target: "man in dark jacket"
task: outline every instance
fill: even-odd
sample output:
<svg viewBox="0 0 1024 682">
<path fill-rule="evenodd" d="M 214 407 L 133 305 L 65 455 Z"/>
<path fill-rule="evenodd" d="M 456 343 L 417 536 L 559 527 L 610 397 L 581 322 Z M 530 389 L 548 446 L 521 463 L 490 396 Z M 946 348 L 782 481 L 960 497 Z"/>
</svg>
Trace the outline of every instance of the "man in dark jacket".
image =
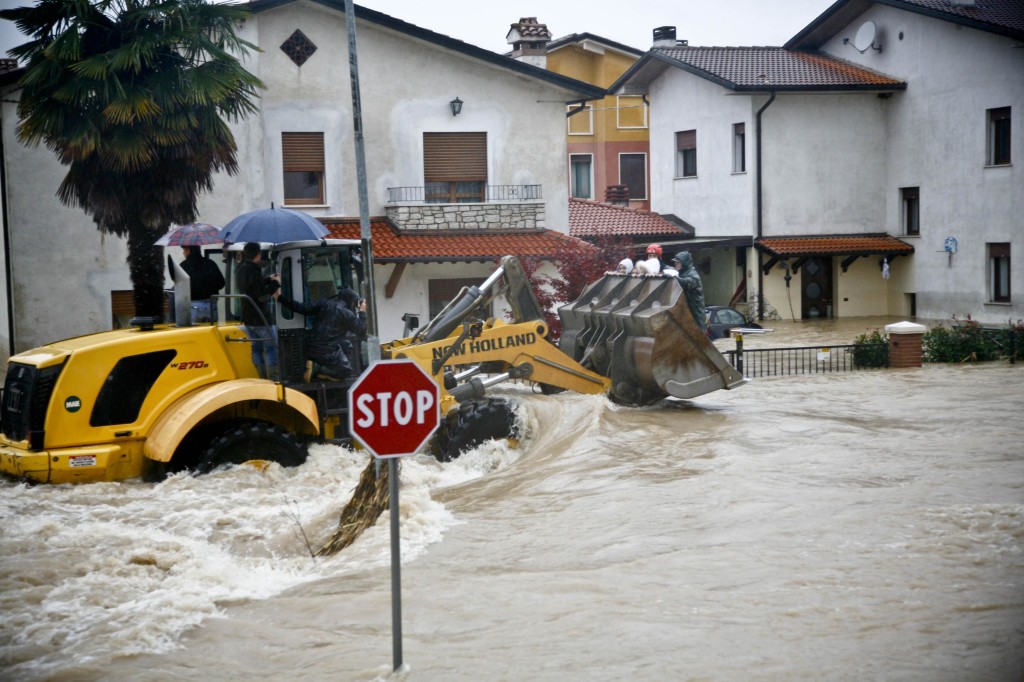
<svg viewBox="0 0 1024 682">
<path fill-rule="evenodd" d="M 299 302 L 283 297 L 278 290 L 274 295 L 284 307 L 307 316 L 314 315 L 315 319 L 307 344 L 308 361 L 304 379 L 307 383 L 317 376 L 337 380 L 343 379 L 352 373 L 352 366 L 347 351 L 352 345 L 344 338 L 349 332 L 361 339 L 366 336 L 366 303 L 352 289 L 343 289 L 333 298 L 320 299 L 310 302 Z"/>
<path fill-rule="evenodd" d="M 185 258 L 180 264 L 183 271 L 189 275 L 191 300 L 194 322 L 207 322 L 212 320 L 211 297 L 219 292 L 225 285 L 225 280 L 223 274 L 214 262 L 203 256 L 200 247 L 183 245 L 182 250 Z"/>
<path fill-rule="evenodd" d="M 677 278 L 686 296 L 689 308 L 700 330 L 706 333 L 706 311 L 703 294 L 702 282 L 699 274 L 694 266 L 691 254 L 687 251 L 682 251 L 677 254 L 672 262 L 678 272 Z"/>
<path fill-rule="evenodd" d="M 243 299 L 241 305 L 241 320 L 247 335 L 251 339 L 252 359 L 260 377 L 276 379 L 279 375 L 276 347 L 276 326 L 270 304 L 271 297 L 279 289 L 279 283 L 274 279 L 264 276 L 261 266 L 261 252 L 259 243 L 249 241 L 243 248 L 242 259 L 235 271 L 235 281 L 239 294 L 247 296 L 252 300 Z"/>
</svg>

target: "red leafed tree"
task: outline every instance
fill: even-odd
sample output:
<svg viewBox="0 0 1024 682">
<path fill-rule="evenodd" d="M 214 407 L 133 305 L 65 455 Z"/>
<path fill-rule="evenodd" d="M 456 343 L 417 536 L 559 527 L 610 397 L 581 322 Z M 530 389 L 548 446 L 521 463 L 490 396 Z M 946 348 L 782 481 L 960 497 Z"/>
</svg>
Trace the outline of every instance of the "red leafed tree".
<svg viewBox="0 0 1024 682">
<path fill-rule="evenodd" d="M 520 258 L 524 271 L 545 314 L 552 342 L 558 340 L 561 330 L 561 322 L 557 313 L 557 306 L 575 301 L 587 286 L 609 272 L 614 271 L 619 261 L 631 253 L 632 248 L 624 239 L 611 237 L 600 237 L 592 243 L 579 240 L 565 240 L 552 255 L 547 257 L 525 256 Z M 559 273 L 555 278 L 538 272 L 545 261 L 552 261 Z"/>
</svg>

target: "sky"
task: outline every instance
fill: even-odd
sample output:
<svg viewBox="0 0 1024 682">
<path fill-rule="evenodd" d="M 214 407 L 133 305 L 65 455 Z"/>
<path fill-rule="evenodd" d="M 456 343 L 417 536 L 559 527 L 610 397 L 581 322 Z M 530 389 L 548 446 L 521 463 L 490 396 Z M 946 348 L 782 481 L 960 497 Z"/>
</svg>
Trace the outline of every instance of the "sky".
<svg viewBox="0 0 1024 682">
<path fill-rule="evenodd" d="M 557 38 L 574 33 L 590 33 L 645 51 L 651 46 L 653 28 L 663 26 L 676 26 L 678 39 L 688 40 L 690 45 L 709 46 L 780 46 L 832 5 L 834 0 L 631 0 L 589 0 L 585 2 L 562 0 L 520 0 L 513 2 L 486 0 L 360 0 L 355 3 L 419 26 L 495 52 L 505 52 L 510 49 L 505 39 L 511 24 L 523 17 L 536 17 Z M 25 41 L 10 21 L 0 21 L 0 51 L 6 57 L 6 49 Z M 24 6 L 32 0 L 0 0 L 0 8 Z"/>
</svg>

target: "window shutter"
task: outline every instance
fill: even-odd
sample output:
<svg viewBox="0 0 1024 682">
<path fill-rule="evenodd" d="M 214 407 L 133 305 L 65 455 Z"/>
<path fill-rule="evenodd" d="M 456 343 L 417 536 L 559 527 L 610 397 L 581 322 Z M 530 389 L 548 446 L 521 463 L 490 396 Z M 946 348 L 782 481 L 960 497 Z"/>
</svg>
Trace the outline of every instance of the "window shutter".
<svg viewBox="0 0 1024 682">
<path fill-rule="evenodd" d="M 424 153 L 424 182 L 487 181 L 487 132 L 473 133 L 423 133 Z"/>
<path fill-rule="evenodd" d="M 1011 252 L 1010 243 L 989 243 L 990 255 L 993 258 L 1010 258 Z"/>
<path fill-rule="evenodd" d="M 324 141 L 322 132 L 282 132 L 283 168 L 285 172 L 322 172 L 324 168 Z"/>
<path fill-rule="evenodd" d="M 734 125 L 735 130 L 735 134 L 740 135 L 745 134 L 745 123 L 738 123 Z M 694 141 L 694 147 L 695 145 L 695 139 Z M 691 131 L 694 132 L 696 131 Z"/>
<path fill-rule="evenodd" d="M 680 131 L 676 133 L 677 146 L 677 150 L 681 151 L 696 148 L 696 130 Z"/>
</svg>

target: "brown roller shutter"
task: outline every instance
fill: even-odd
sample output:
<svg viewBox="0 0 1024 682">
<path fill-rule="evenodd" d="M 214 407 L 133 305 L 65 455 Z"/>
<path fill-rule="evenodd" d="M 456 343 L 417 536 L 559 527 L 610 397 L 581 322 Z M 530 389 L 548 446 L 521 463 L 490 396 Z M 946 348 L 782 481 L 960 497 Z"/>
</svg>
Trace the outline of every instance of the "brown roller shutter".
<svg viewBox="0 0 1024 682">
<path fill-rule="evenodd" d="M 322 172 L 324 168 L 324 140 L 322 132 L 282 132 L 283 164 L 284 172 Z"/>
<path fill-rule="evenodd" d="M 993 258 L 1009 258 L 1011 254 L 1011 248 L 1009 243 L 989 243 L 990 255 Z"/>
<path fill-rule="evenodd" d="M 472 133 L 424 133 L 424 182 L 487 181 L 487 145 L 486 132 L 474 132 Z"/>
<path fill-rule="evenodd" d="M 676 132 L 677 144 L 677 150 L 681 150 L 696 149 L 696 130 L 690 130 L 688 131 Z"/>
</svg>

